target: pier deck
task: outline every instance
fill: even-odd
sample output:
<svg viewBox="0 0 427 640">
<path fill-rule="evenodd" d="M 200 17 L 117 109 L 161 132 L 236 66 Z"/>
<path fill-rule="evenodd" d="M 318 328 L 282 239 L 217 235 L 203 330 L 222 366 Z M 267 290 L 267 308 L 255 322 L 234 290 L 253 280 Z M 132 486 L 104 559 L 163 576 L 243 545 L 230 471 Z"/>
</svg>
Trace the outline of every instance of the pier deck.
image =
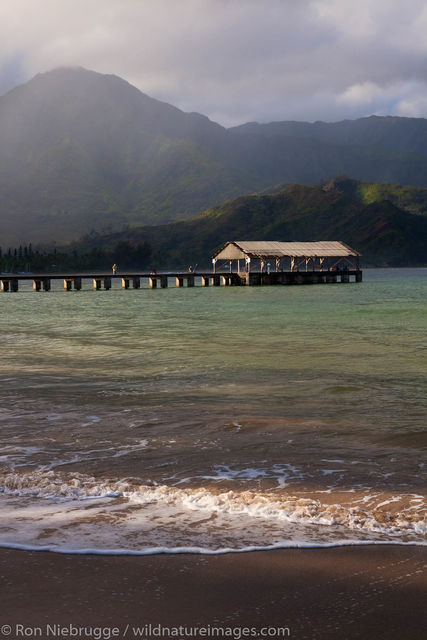
<svg viewBox="0 0 427 640">
<path fill-rule="evenodd" d="M 362 282 L 362 271 L 358 269 L 350 270 L 344 269 L 327 271 L 274 271 L 269 273 L 253 271 L 249 272 L 215 272 L 201 271 L 196 273 L 177 271 L 164 271 L 159 273 L 130 271 L 113 274 L 105 272 L 79 273 L 6 273 L 0 274 L 0 290 L 4 292 L 16 292 L 19 288 L 19 282 L 32 281 L 34 291 L 50 291 L 52 281 L 62 280 L 65 291 L 81 291 L 83 280 L 92 282 L 93 290 L 111 289 L 113 282 L 119 281 L 123 289 L 141 289 L 141 282 L 145 282 L 150 289 L 161 288 L 167 288 L 171 283 L 175 282 L 176 287 L 193 287 L 197 284 L 205 287 L 210 286 L 242 286 L 324 284 L 337 283 Z"/>
</svg>

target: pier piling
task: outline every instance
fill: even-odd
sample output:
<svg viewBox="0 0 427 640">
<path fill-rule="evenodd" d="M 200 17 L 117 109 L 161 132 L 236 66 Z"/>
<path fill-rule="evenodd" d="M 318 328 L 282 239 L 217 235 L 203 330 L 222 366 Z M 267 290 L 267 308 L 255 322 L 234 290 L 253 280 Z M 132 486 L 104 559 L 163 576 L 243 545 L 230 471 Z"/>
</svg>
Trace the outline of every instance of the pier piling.
<svg viewBox="0 0 427 640">
<path fill-rule="evenodd" d="M 94 290 L 111 289 L 113 279 L 120 279 L 123 289 L 140 289 L 142 281 L 148 282 L 148 286 L 152 289 L 169 287 L 169 278 L 175 278 L 176 287 L 195 287 L 196 283 L 195 274 L 186 272 L 169 272 L 157 273 L 139 272 L 112 276 L 106 273 L 98 274 L 0 274 L 0 288 L 2 292 L 18 291 L 19 281 L 32 282 L 33 291 L 51 291 L 51 281 L 63 279 L 64 291 L 81 290 L 83 279 L 92 279 Z M 223 273 L 203 271 L 196 275 L 200 279 L 202 287 L 236 286 L 297 285 L 336 283 L 361 283 L 363 276 L 361 269 L 339 269 L 303 271 L 255 271 L 227 272 Z"/>
</svg>

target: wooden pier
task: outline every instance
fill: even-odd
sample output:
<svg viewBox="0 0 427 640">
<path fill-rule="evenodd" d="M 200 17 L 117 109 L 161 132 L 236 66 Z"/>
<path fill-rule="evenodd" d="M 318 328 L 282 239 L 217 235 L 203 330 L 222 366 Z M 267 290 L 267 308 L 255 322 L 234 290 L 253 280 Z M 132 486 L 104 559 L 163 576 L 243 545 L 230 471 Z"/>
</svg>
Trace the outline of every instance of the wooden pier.
<svg viewBox="0 0 427 640">
<path fill-rule="evenodd" d="M 47 292 L 51 290 L 52 281 L 63 281 L 63 287 L 65 291 L 82 291 L 83 279 L 90 282 L 94 291 L 105 290 L 111 290 L 113 283 L 120 283 L 122 289 L 140 289 L 142 283 L 149 289 L 164 288 L 175 284 L 177 288 L 200 286 L 204 287 L 213 286 L 251 286 L 274 285 L 296 285 L 362 282 L 362 271 L 358 269 L 351 270 L 343 269 L 330 271 L 276 271 L 268 273 L 259 271 L 243 272 L 211 272 L 203 271 L 195 273 L 183 272 L 162 272 L 153 274 L 148 272 L 129 272 L 120 274 L 102 273 L 87 273 L 13 274 L 0 274 L 0 291 L 5 292 L 18 292 L 20 282 L 32 282 L 33 290 L 37 292 Z"/>
<path fill-rule="evenodd" d="M 32 281 L 34 291 L 49 292 L 53 281 L 62 280 L 65 292 L 80 291 L 84 280 L 91 282 L 93 290 L 110 290 L 113 283 L 120 282 L 123 289 L 141 289 L 141 282 L 151 289 L 166 288 L 174 281 L 176 288 L 200 286 L 204 287 L 282 285 L 299 285 L 362 282 L 362 272 L 359 267 L 360 253 L 340 241 L 291 242 L 270 241 L 229 241 L 213 254 L 212 261 L 213 271 L 195 271 L 191 266 L 188 271 L 171 271 L 129 272 L 117 273 L 117 265 L 113 265 L 113 272 L 85 273 L 55 273 L 45 274 L 23 273 L 0 273 L 0 289 L 4 292 L 16 292 L 19 288 L 19 282 Z"/>
</svg>

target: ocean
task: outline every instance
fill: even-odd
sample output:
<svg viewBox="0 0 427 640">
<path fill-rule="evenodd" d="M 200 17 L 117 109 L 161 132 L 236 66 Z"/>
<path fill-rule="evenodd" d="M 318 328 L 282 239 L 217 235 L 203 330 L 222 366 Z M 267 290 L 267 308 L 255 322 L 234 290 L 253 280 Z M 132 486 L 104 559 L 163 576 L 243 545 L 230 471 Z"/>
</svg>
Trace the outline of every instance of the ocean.
<svg viewBox="0 0 427 640">
<path fill-rule="evenodd" d="M 28 284 L 15 293 L 1 293 L 0 416 L 0 546 L 76 553 L 135 554 L 191 552 L 210 553 L 293 547 L 319 547 L 355 544 L 426 544 L 425 474 L 427 269 L 364 270 L 364 283 L 292 286 L 182 288 L 121 290 L 117 281 L 110 291 L 92 291 L 88 281 L 81 292 L 64 292 L 59 281 L 50 292 L 33 292 Z"/>
</svg>

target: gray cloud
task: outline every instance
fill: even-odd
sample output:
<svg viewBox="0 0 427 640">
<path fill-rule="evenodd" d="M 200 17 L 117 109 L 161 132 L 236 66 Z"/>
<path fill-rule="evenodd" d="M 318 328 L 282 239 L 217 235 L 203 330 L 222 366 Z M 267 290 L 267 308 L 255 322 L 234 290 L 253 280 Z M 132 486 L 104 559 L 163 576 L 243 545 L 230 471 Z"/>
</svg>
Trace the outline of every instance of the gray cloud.
<svg viewBox="0 0 427 640">
<path fill-rule="evenodd" d="M 427 117 L 427 5 L 425 0 L 413 0 L 409 3 L 391 0 L 309 0 L 161 0 L 13 0 L 0 6 L 0 92 L 40 72 L 66 65 L 80 65 L 100 72 L 118 74 L 148 94 L 171 103 L 187 111 L 199 111 L 227 126 L 252 120 L 265 121 L 290 119 L 331 121 L 377 113 Z"/>
</svg>

